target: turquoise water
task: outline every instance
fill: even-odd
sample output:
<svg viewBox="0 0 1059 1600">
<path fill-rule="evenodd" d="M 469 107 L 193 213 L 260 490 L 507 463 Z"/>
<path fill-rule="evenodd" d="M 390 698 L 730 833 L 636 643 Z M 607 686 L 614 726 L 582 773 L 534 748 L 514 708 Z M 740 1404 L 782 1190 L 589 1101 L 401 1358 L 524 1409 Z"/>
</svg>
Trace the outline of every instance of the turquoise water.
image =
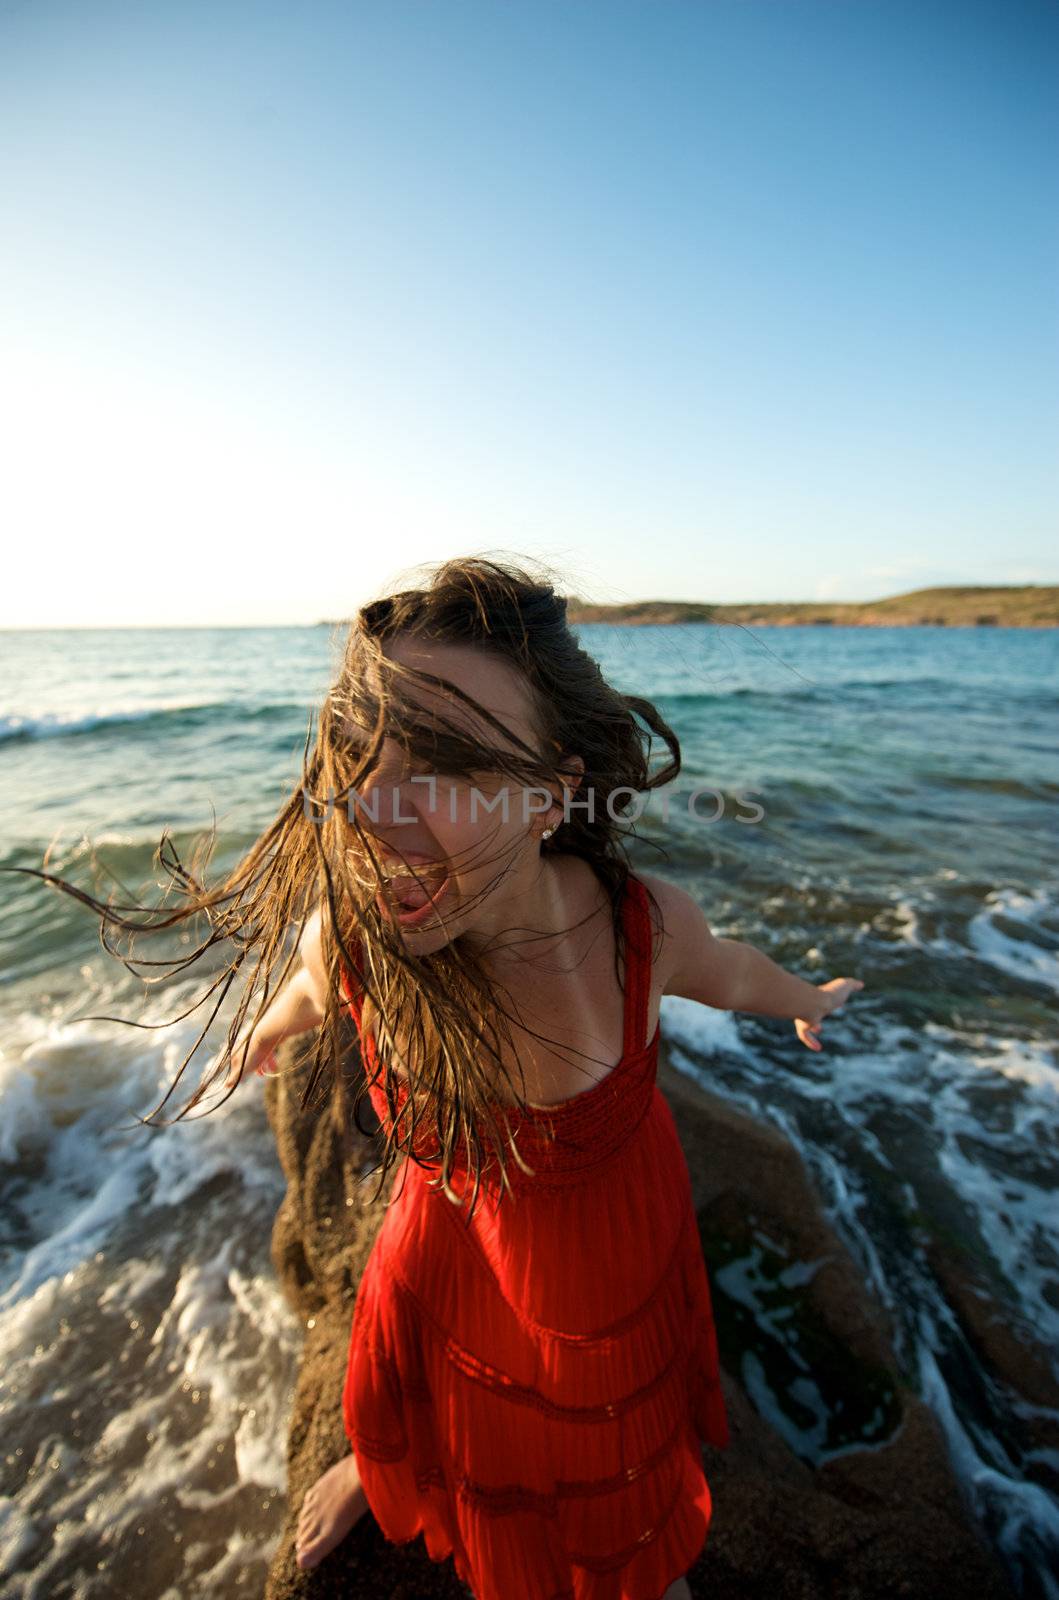
<svg viewBox="0 0 1059 1600">
<path fill-rule="evenodd" d="M 1059 843 L 1059 633 L 1045 629 L 614 627 L 591 625 L 578 633 L 617 687 L 653 699 L 682 742 L 682 775 L 648 800 L 630 847 L 634 864 L 679 880 L 698 897 L 716 934 L 746 940 L 810 981 L 856 975 L 867 987 L 823 1026 L 823 1053 L 808 1052 L 784 1021 L 714 1011 L 668 995 L 661 1021 L 674 1064 L 783 1129 L 800 1148 L 827 1209 L 892 1317 L 907 1374 L 937 1414 L 973 1510 L 1022 1594 L 1057 1594 L 1044 1573 L 1059 1566 L 1059 1462 L 1039 1441 L 1050 1418 L 1001 1393 L 953 1319 L 931 1265 L 931 1243 L 955 1235 L 975 1259 L 997 1306 L 1059 1350 L 1059 1262 L 1055 1242 Z M 4 1489 L 31 1513 L 0 1536 L 0 1571 L 54 1586 L 80 1563 L 89 1595 L 133 1568 L 148 1518 L 181 1595 L 258 1593 L 283 1506 L 285 1430 L 301 1330 L 278 1298 L 268 1258 L 268 1231 L 284 1187 L 260 1103 L 247 1092 L 213 1115 L 168 1130 L 120 1127 L 156 1105 L 195 1039 L 196 1018 L 148 1030 L 77 1018 L 102 1013 L 165 1024 L 203 990 L 203 978 L 148 992 L 99 946 L 98 921 L 83 907 L 26 876 L 0 874 L 3 1044 L 0 1054 L 0 1338 L 6 1376 L 0 1406 L 7 1451 Z M 248 845 L 297 782 L 308 719 L 329 681 L 341 635 L 308 629 L 19 632 L 0 636 L 0 865 L 48 866 L 97 893 L 115 886 L 89 877 L 91 850 L 126 885 L 142 886 L 163 827 L 184 848 L 217 817 L 219 866 Z M 757 1402 L 806 1460 L 824 1459 L 823 1435 L 748 1369 Z M 171 1542 L 193 1506 L 205 1521 L 194 1551 Z M 215 1534 L 202 1507 L 223 1508 Z"/>
</svg>

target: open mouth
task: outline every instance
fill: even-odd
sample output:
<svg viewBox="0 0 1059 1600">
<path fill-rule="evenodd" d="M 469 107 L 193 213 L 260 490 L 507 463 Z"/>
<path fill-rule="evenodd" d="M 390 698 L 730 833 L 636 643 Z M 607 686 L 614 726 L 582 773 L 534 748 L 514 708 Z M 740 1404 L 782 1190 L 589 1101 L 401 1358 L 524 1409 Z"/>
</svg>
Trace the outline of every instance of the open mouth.
<svg viewBox="0 0 1059 1600">
<path fill-rule="evenodd" d="M 396 863 L 392 872 L 388 877 L 388 887 L 393 900 L 396 919 L 402 927 L 414 927 L 431 919 L 446 895 L 450 882 L 450 874 L 443 868 L 413 873 Z M 377 895 L 377 901 L 384 914 L 390 915 L 385 894 L 381 891 Z"/>
</svg>

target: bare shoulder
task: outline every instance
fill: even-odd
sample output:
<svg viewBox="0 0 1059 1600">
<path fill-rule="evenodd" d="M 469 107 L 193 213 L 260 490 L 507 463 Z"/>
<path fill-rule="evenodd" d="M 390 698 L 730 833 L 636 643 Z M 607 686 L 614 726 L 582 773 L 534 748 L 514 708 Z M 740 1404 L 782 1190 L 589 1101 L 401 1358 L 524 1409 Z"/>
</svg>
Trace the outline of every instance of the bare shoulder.
<svg viewBox="0 0 1059 1600">
<path fill-rule="evenodd" d="M 637 872 L 638 876 L 657 901 L 664 930 L 662 948 L 656 963 L 662 994 L 675 994 L 721 1009 L 730 1009 L 740 947 L 734 941 L 715 937 L 703 910 L 694 896 L 677 884 L 650 873 Z"/>
<path fill-rule="evenodd" d="M 637 870 L 636 876 L 643 884 L 657 905 L 661 924 L 661 949 L 654 963 L 656 972 L 662 979 L 662 993 L 668 992 L 667 983 L 673 972 L 678 950 L 684 941 L 694 912 L 698 910 L 697 904 L 688 893 L 675 883 L 651 873 Z"/>
</svg>

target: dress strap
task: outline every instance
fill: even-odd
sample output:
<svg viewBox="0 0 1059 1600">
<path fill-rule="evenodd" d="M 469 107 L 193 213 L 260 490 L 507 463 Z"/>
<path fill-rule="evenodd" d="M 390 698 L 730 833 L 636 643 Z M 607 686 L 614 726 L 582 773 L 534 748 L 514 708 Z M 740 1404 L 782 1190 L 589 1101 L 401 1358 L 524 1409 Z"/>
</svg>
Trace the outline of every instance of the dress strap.
<svg viewBox="0 0 1059 1600">
<path fill-rule="evenodd" d="M 648 1042 L 646 1038 L 650 995 L 652 928 L 645 887 L 631 871 L 627 879 L 623 904 L 623 924 L 625 935 L 624 1031 L 623 1054 L 627 1056 L 644 1051 Z"/>
</svg>

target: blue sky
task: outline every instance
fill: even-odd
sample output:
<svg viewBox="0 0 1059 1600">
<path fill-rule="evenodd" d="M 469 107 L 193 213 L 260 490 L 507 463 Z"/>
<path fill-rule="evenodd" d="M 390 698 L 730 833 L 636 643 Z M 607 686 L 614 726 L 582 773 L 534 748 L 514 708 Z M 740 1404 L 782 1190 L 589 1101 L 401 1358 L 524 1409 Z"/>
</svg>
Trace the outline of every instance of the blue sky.
<svg viewBox="0 0 1059 1600">
<path fill-rule="evenodd" d="M 1 422 L 8 452 L 0 500 L 9 549 L 0 626 L 307 622 L 342 615 L 411 567 L 474 550 L 546 560 L 572 589 L 602 600 L 871 598 L 933 583 L 1057 582 L 1059 6 L 1039 0 L 532 0 L 377 0 L 372 4 L 0 2 Z"/>
</svg>

